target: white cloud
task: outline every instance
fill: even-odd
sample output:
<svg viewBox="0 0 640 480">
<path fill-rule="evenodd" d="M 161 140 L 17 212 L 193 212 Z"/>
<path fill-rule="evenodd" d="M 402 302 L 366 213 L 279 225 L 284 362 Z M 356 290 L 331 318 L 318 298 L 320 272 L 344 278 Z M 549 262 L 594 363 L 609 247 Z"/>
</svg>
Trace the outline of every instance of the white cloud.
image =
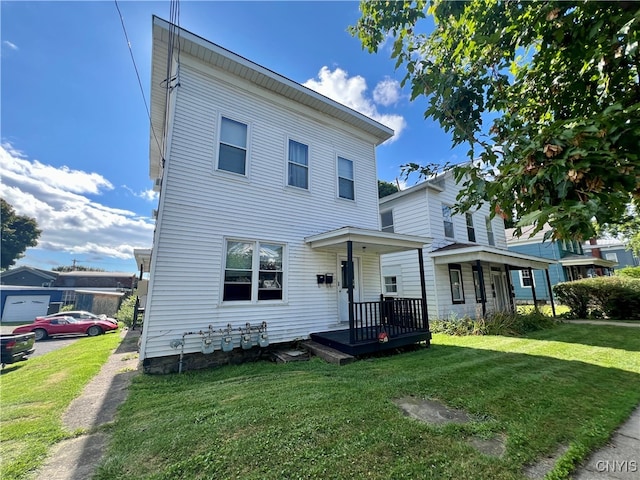
<svg viewBox="0 0 640 480">
<path fill-rule="evenodd" d="M 398 81 L 387 77 L 382 81 L 377 84 L 373 92 L 373 98 L 376 103 L 384 106 L 388 106 L 396 104 L 400 98 L 400 85 Z"/>
<path fill-rule="evenodd" d="M 70 169 L 64 166 L 59 168 L 44 164 L 36 160 L 30 160 L 6 143 L 0 146 L 0 169 L 2 173 L 2 182 L 0 186 L 0 196 L 12 205 L 17 214 L 35 218 L 42 232 L 37 249 L 76 254 L 82 253 L 122 259 L 133 258 L 133 248 L 147 248 L 151 245 L 154 225 L 132 211 L 114 208 L 91 200 L 84 194 L 99 195 L 114 188 L 110 182 L 99 174 Z"/>
<path fill-rule="evenodd" d="M 393 129 L 396 134 L 387 143 L 393 142 L 398 139 L 406 125 L 406 120 L 400 115 L 379 113 L 376 103 L 386 106 L 393 104 L 400 98 L 399 89 L 399 84 L 389 79 L 385 79 L 374 91 L 373 99 L 366 96 L 367 89 L 366 80 L 360 75 L 349 77 L 347 72 L 339 68 L 332 71 L 324 65 L 319 71 L 317 79 L 307 80 L 303 85 L 361 113 Z M 382 103 L 394 98 L 391 103 Z M 381 101 L 376 100 L 376 90 L 378 97 Z M 396 92 L 393 91 L 395 86 Z"/>
<path fill-rule="evenodd" d="M 3 45 L 5 45 L 9 48 L 13 50 L 18 50 L 18 46 L 11 42 L 7 40 L 5 40 L 4 42 L 3 40 Z"/>
</svg>

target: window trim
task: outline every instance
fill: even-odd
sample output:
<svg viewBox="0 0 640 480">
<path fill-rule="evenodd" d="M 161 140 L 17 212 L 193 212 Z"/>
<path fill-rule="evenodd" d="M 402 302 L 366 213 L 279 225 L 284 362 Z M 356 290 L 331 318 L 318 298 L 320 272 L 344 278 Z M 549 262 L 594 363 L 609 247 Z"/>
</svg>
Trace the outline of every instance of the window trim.
<svg viewBox="0 0 640 480">
<path fill-rule="evenodd" d="M 527 273 L 528 276 L 529 272 L 529 271 L 525 269 L 522 269 L 517 272 L 519 272 L 519 276 L 520 284 L 521 288 L 531 288 L 536 286 L 535 278 L 535 274 L 532 270 L 530 277 L 526 277 L 528 279 L 531 281 L 531 285 L 525 285 L 525 276 L 524 277 L 523 272 Z"/>
<path fill-rule="evenodd" d="M 221 264 L 221 279 L 219 303 L 225 305 L 244 305 L 267 304 L 282 304 L 286 303 L 288 272 L 288 264 L 287 259 L 288 247 L 287 243 L 276 241 L 251 239 L 231 237 L 226 237 L 224 241 Z M 251 244 L 253 248 L 251 271 L 251 292 L 250 299 L 246 300 L 225 300 L 225 291 L 227 264 L 228 245 L 234 242 Z M 260 273 L 264 271 L 260 269 L 260 245 L 270 245 L 282 247 L 282 266 L 280 271 L 282 276 L 282 283 L 280 287 L 282 294 L 280 299 L 259 299 L 260 285 L 259 287 Z"/>
<path fill-rule="evenodd" d="M 465 304 L 464 282 L 463 281 L 462 268 L 460 264 L 448 264 L 449 278 L 449 283 L 450 287 L 452 304 Z M 454 295 L 454 284 L 452 276 L 452 272 L 457 272 L 459 276 L 459 280 L 460 284 L 459 286 L 460 298 L 456 299 Z"/>
<path fill-rule="evenodd" d="M 399 289 L 398 276 L 394 274 L 390 275 L 383 275 L 383 280 L 384 294 L 390 296 L 399 296 Z M 395 291 L 390 291 L 386 288 L 389 286 L 395 286 Z M 387 283 L 387 279 L 392 279 L 393 282 Z"/>
<path fill-rule="evenodd" d="M 355 177 L 355 162 L 348 158 L 337 154 L 336 159 L 336 178 L 337 198 L 343 200 L 351 201 L 355 202 L 356 198 Z M 350 181 L 353 187 L 353 198 L 346 197 L 340 196 L 340 179 L 344 179 Z M 340 160 L 344 160 L 350 162 L 352 166 L 352 174 L 353 178 L 341 177 L 339 168 Z"/>
<path fill-rule="evenodd" d="M 381 231 L 385 232 L 394 233 L 394 220 L 393 209 L 389 209 L 380 212 L 380 227 Z M 383 215 L 388 215 L 386 214 L 390 215 L 391 219 L 391 223 L 386 225 L 383 222 Z"/>
<path fill-rule="evenodd" d="M 310 185 L 311 181 L 310 168 L 311 146 L 309 144 L 292 137 L 287 137 L 285 148 L 286 152 L 285 161 L 285 186 L 290 187 L 299 191 L 310 191 Z M 306 182 L 307 186 L 305 187 L 300 186 L 290 183 L 289 169 L 292 164 L 306 169 Z M 292 161 L 290 158 L 291 142 L 306 146 L 307 151 L 306 160 L 308 164 L 304 165 Z"/>
<path fill-rule="evenodd" d="M 455 231 L 453 219 L 453 216 L 451 212 L 453 207 L 449 205 L 442 203 L 442 214 L 443 226 L 444 234 L 445 238 L 455 239 Z M 451 228 L 451 236 L 447 236 L 447 224 L 450 224 Z M 445 216 L 445 211 L 449 212 Z"/>
<path fill-rule="evenodd" d="M 219 172 L 225 175 L 230 175 L 236 178 L 249 178 L 251 151 L 251 124 L 247 121 L 239 118 L 232 115 L 228 115 L 220 112 L 218 115 L 217 129 L 217 133 L 215 145 L 215 153 L 214 171 Z M 231 146 L 237 148 L 243 148 L 232 144 L 228 144 L 221 140 L 223 119 L 242 124 L 246 126 L 246 139 L 245 137 L 246 146 L 244 147 L 245 152 L 244 167 L 244 173 L 240 173 L 224 169 L 219 167 L 220 159 L 220 147 L 222 144 Z"/>
</svg>

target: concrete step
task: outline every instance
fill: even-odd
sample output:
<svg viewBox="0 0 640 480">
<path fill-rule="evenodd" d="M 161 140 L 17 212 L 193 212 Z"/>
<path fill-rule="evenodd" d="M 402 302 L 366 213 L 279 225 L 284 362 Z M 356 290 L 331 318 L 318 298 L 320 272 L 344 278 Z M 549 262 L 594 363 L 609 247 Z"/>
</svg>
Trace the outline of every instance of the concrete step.
<svg viewBox="0 0 640 480">
<path fill-rule="evenodd" d="M 302 343 L 301 345 L 312 354 L 319 357 L 328 362 L 339 365 L 345 365 L 354 361 L 355 361 L 355 357 L 311 340 Z"/>
</svg>

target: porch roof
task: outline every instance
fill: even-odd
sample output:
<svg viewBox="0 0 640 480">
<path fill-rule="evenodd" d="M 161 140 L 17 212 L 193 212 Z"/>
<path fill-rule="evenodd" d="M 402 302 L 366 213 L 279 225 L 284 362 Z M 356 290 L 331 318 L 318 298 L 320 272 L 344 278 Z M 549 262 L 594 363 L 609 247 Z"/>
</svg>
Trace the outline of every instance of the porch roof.
<svg viewBox="0 0 640 480">
<path fill-rule="evenodd" d="M 618 262 L 610 260 L 606 260 L 601 258 L 585 255 L 570 255 L 560 259 L 560 263 L 564 266 L 586 266 L 597 267 L 612 268 L 618 265 Z"/>
<path fill-rule="evenodd" d="M 151 254 L 151 249 L 134 249 L 134 257 L 139 270 L 142 265 L 142 272 L 150 272 Z"/>
<path fill-rule="evenodd" d="M 353 242 L 353 252 L 359 252 L 366 248 L 367 253 L 373 253 L 382 254 L 412 250 L 421 249 L 427 244 L 431 243 L 432 239 L 428 237 L 423 237 L 397 234 L 375 230 L 346 226 L 341 228 L 306 237 L 305 241 L 311 248 L 325 251 L 338 252 L 344 252 L 348 241 Z"/>
<path fill-rule="evenodd" d="M 550 264 L 558 263 L 556 260 L 528 255 L 494 247 L 482 245 L 455 243 L 436 250 L 428 254 L 434 259 L 435 264 L 464 263 L 478 261 L 492 263 L 505 264 L 515 268 L 530 268 L 539 270 L 543 270 L 548 268 Z"/>
</svg>

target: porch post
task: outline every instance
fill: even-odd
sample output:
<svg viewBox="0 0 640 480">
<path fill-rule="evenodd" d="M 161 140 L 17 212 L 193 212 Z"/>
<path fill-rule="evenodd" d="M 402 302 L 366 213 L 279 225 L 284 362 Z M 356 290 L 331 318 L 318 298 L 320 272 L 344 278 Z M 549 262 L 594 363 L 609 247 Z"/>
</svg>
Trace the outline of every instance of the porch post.
<svg viewBox="0 0 640 480">
<path fill-rule="evenodd" d="M 481 291 L 482 314 L 484 318 L 486 315 L 486 297 L 484 277 L 483 269 L 480 260 L 476 260 L 476 265 L 478 273 L 478 278 Z"/>
<path fill-rule="evenodd" d="M 418 249 L 419 266 L 422 301 L 422 310 L 423 326 L 427 326 L 425 327 L 429 330 L 428 315 L 426 296 L 426 286 L 424 266 L 423 251 L 422 247 Z"/>
<path fill-rule="evenodd" d="M 550 299 L 553 317 L 556 318 L 556 313 L 555 306 L 550 278 L 549 272 L 547 267 L 547 269 L 545 269 L 545 273 Z"/>
<path fill-rule="evenodd" d="M 511 278 L 509 266 L 508 264 L 505 264 L 506 278 L 508 291 L 509 307 L 509 311 L 513 312 L 515 311 L 514 304 L 513 287 L 511 282 Z"/>
<path fill-rule="evenodd" d="M 355 328 L 354 321 L 353 302 L 354 298 L 353 291 L 353 280 L 354 276 L 353 261 L 353 245 L 351 240 L 347 240 L 347 272 L 348 308 L 350 343 L 355 344 Z"/>
<path fill-rule="evenodd" d="M 531 266 L 527 268 L 529 275 L 531 279 L 532 297 L 533 297 L 534 309 L 536 311 L 538 311 L 537 300 L 535 289 L 535 282 Z"/>
</svg>

